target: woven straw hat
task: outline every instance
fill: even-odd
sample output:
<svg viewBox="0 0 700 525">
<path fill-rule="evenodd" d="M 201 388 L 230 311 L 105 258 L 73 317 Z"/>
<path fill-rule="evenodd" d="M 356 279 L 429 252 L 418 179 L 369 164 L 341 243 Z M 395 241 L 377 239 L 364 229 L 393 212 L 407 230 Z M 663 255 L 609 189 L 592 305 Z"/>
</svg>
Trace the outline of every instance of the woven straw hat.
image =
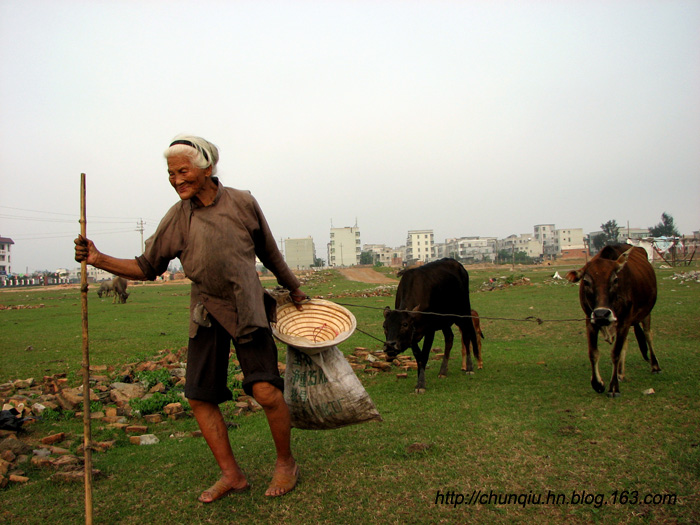
<svg viewBox="0 0 700 525">
<path fill-rule="evenodd" d="M 343 307 L 329 301 L 318 299 L 313 299 L 308 302 L 304 303 L 300 312 L 291 301 L 277 306 L 277 321 L 271 325 L 274 336 L 279 340 L 308 354 L 317 354 L 330 347 L 335 346 L 349 338 L 356 328 L 356 320 L 352 313 Z"/>
</svg>

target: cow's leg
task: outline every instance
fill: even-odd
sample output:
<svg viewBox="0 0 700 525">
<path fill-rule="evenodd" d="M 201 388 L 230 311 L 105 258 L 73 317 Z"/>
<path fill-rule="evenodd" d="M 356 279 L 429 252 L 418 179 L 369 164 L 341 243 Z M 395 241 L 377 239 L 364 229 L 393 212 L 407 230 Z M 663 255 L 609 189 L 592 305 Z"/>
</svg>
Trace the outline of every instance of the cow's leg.
<svg viewBox="0 0 700 525">
<path fill-rule="evenodd" d="M 625 327 L 618 326 L 618 329 L 611 353 L 613 368 L 612 375 L 608 391 L 608 395 L 611 397 L 619 397 L 620 395 L 619 379 L 624 367 L 624 351 L 629 330 L 629 326 Z"/>
<path fill-rule="evenodd" d="M 624 381 L 625 374 L 626 356 L 628 348 L 628 343 L 630 339 L 626 338 L 621 351 L 619 360 L 618 373 L 618 379 L 620 382 Z"/>
<path fill-rule="evenodd" d="M 421 352 L 418 343 L 412 343 L 412 349 L 418 365 L 418 374 L 417 383 L 415 389 L 416 394 L 424 394 L 426 389 L 425 378 L 425 371 L 434 339 L 434 331 L 429 331 L 425 334 L 423 348 Z"/>
<path fill-rule="evenodd" d="M 650 315 L 634 326 L 634 331 L 643 357 L 647 362 L 651 362 L 651 367 L 652 373 L 659 373 L 661 370 L 653 349 Z"/>
<path fill-rule="evenodd" d="M 587 334 L 589 358 L 591 363 L 592 372 L 591 381 L 592 388 L 598 393 L 603 393 L 605 390 L 605 385 L 600 374 L 598 366 L 599 359 L 598 342 L 598 329 L 596 328 L 587 319 L 586 323 L 587 327 Z"/>
<path fill-rule="evenodd" d="M 470 343 L 468 339 L 465 340 L 464 334 L 461 328 L 459 328 L 460 331 L 461 341 L 462 361 L 461 370 L 465 372 L 471 369 L 473 374 L 473 366 L 471 360 L 471 352 Z"/>
<path fill-rule="evenodd" d="M 449 327 L 442 330 L 444 335 L 445 343 L 445 347 L 444 354 L 440 370 L 438 376 L 439 378 L 443 378 L 447 377 L 448 373 L 448 362 L 451 350 L 453 345 L 454 337 L 451 327 Z"/>
</svg>

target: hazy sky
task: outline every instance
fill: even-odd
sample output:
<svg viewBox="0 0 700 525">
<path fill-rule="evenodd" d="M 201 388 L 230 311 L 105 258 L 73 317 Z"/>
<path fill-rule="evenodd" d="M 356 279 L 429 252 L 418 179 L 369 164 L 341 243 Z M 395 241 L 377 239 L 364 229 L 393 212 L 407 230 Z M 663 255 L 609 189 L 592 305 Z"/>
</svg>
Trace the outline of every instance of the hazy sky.
<svg viewBox="0 0 700 525">
<path fill-rule="evenodd" d="M 141 241 L 136 222 L 143 219 L 147 238 L 178 196 L 168 183 L 163 151 L 174 135 L 183 132 L 204 136 L 220 148 L 219 176 L 225 185 L 251 190 L 260 203 L 277 239 L 313 236 L 318 256 L 325 259 L 330 227 L 360 226 L 362 243 L 404 244 L 409 229 L 433 229 L 436 241 L 463 236 L 502 236 L 531 232 L 536 223 L 593 231 L 612 218 L 622 226 L 647 227 L 658 223 L 662 212 L 670 212 L 682 234 L 700 229 L 700 4 L 697 0 L 497 1 L 195 1 L 0 0 L 0 236 L 14 238 L 12 268 L 15 273 L 75 266 L 72 240 L 78 234 L 80 172 L 87 173 L 88 234 L 102 251 L 125 258 L 140 254 Z"/>
</svg>

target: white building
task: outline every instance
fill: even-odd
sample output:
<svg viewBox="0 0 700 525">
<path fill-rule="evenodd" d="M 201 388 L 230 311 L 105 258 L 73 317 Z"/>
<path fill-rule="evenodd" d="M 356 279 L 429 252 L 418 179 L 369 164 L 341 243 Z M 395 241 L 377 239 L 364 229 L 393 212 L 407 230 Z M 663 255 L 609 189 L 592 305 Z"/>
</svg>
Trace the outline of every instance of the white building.
<svg viewBox="0 0 700 525">
<path fill-rule="evenodd" d="M 283 241 L 285 261 L 290 268 L 295 269 L 309 269 L 314 264 L 315 258 L 315 246 L 312 237 L 310 236 L 305 238 L 295 238 L 297 239 L 288 238 Z"/>
<path fill-rule="evenodd" d="M 517 252 L 525 252 L 528 257 L 535 258 L 541 257 L 543 253 L 543 246 L 542 242 L 531 234 L 526 233 L 519 236 L 514 234 L 504 239 L 498 241 L 498 250 L 505 250 L 510 253 Z"/>
<path fill-rule="evenodd" d="M 556 255 L 570 254 L 571 255 L 576 254 L 586 256 L 586 247 L 582 228 L 574 228 L 572 229 L 559 229 L 555 230 L 555 238 Z"/>
<path fill-rule="evenodd" d="M 534 237 L 542 246 L 542 251 L 541 255 L 550 256 L 556 256 L 558 252 L 556 245 L 556 232 L 554 224 L 541 224 L 534 226 Z"/>
<path fill-rule="evenodd" d="M 11 246 L 15 243 L 11 238 L 7 238 L 0 236 L 0 276 L 4 276 L 11 275 Z"/>
<path fill-rule="evenodd" d="M 111 281 L 114 277 L 114 275 L 104 270 L 87 265 L 88 279 L 89 282 L 99 282 L 109 280 Z M 81 267 L 78 267 L 71 270 L 68 276 L 71 282 L 81 282 Z"/>
<path fill-rule="evenodd" d="M 497 252 L 497 238 L 493 237 L 464 237 L 458 238 L 445 239 L 445 243 L 435 244 L 435 254 L 437 258 L 450 257 L 466 263 L 482 262 L 487 261 L 492 262 L 495 260 Z"/>
<path fill-rule="evenodd" d="M 374 257 L 375 262 L 378 262 L 385 266 L 395 266 L 400 267 L 405 257 L 405 245 L 398 248 L 392 248 L 382 244 L 364 244 L 362 252 L 372 252 Z"/>
<path fill-rule="evenodd" d="M 406 246 L 406 262 L 409 264 L 420 261 L 424 263 L 435 259 L 434 244 L 434 237 L 433 230 L 408 230 Z"/>
<path fill-rule="evenodd" d="M 361 249 L 360 228 L 356 225 L 353 227 L 335 228 L 331 228 L 330 235 L 330 241 L 328 245 L 328 264 L 330 267 L 343 266 L 351 266 L 360 264 Z"/>
</svg>

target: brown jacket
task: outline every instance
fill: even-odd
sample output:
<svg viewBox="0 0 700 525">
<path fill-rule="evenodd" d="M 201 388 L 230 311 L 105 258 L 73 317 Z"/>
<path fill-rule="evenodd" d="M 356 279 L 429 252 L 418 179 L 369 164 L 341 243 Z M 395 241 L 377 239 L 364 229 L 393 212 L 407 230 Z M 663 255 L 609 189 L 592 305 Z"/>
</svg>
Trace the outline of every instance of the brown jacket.
<svg viewBox="0 0 700 525">
<path fill-rule="evenodd" d="M 215 178 L 218 185 L 218 193 L 213 203 L 205 207 L 196 206 L 191 200 L 177 202 L 161 221 L 155 233 L 146 241 L 145 252 L 136 259 L 149 280 L 153 280 L 163 273 L 172 259 L 179 257 L 186 275 L 192 282 L 190 308 L 190 337 L 195 337 L 198 326 L 193 320 L 192 313 L 197 303 L 202 303 L 208 312 L 237 340 L 258 328 L 269 326 L 264 304 L 264 292 L 255 267 L 256 257 L 276 276 L 279 284 L 292 291 L 301 285 L 284 260 L 259 205 L 250 192 L 225 187 Z"/>
</svg>

